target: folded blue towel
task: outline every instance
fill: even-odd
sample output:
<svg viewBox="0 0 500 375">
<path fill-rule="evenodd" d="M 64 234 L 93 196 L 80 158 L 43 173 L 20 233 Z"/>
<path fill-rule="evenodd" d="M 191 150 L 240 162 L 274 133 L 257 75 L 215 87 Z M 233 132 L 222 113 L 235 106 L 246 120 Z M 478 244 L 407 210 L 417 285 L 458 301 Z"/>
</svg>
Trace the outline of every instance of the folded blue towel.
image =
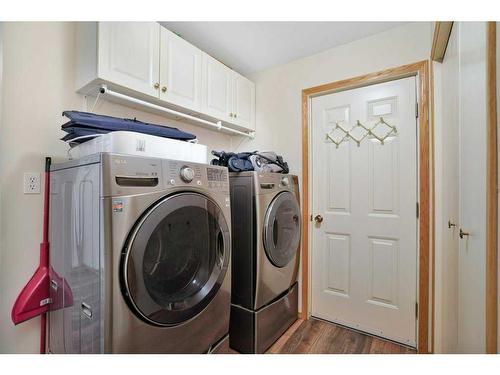
<svg viewBox="0 0 500 375">
<path fill-rule="evenodd" d="M 64 111 L 62 115 L 67 117 L 71 120 L 60 127 L 69 134 L 61 139 L 67 141 L 78 137 L 96 134 L 104 134 L 113 131 L 130 131 L 162 137 L 180 140 L 191 140 L 197 138 L 193 134 L 182 131 L 176 128 L 154 124 L 147 123 L 134 119 L 123 119 L 109 116 L 77 111 Z M 89 139 L 88 138 L 79 140 L 83 142 Z"/>
</svg>

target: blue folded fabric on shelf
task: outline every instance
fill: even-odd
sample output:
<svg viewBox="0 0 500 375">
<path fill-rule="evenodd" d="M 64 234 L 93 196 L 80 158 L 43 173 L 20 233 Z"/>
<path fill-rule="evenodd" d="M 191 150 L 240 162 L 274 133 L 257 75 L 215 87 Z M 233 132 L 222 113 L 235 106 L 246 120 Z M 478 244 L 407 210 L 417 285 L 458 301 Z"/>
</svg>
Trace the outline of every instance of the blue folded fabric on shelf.
<svg viewBox="0 0 500 375">
<path fill-rule="evenodd" d="M 107 130 L 75 126 L 74 127 L 63 129 L 68 133 L 60 139 L 66 142 L 72 141 L 71 143 L 79 144 L 89 140 L 90 139 L 94 138 L 100 134 L 106 134 L 110 132 Z M 78 139 L 81 137 L 85 137 L 86 138 Z"/>
<path fill-rule="evenodd" d="M 64 111 L 63 116 L 69 118 L 69 121 L 61 126 L 62 130 L 69 134 L 61 139 L 65 141 L 70 141 L 75 138 L 97 134 L 103 134 L 115 131 L 128 131 L 137 132 L 150 135 L 179 140 L 191 140 L 197 138 L 193 134 L 185 132 L 176 128 L 143 122 L 136 119 L 125 119 L 102 115 L 78 111 Z M 84 142 L 90 138 L 85 138 L 80 140 L 75 141 L 75 143 Z"/>
</svg>

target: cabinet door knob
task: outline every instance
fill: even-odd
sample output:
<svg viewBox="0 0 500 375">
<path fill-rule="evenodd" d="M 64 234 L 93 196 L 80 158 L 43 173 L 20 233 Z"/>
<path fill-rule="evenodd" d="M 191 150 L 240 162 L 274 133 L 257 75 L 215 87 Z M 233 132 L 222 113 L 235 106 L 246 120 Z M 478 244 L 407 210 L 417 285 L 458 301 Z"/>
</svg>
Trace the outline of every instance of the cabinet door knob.
<svg viewBox="0 0 500 375">
<path fill-rule="evenodd" d="M 448 228 L 451 228 L 456 226 L 457 225 L 452 222 L 450 221 L 452 220 L 448 220 Z"/>
<path fill-rule="evenodd" d="M 161 90 L 162 90 L 163 94 L 164 93 L 167 91 L 167 87 L 165 86 L 163 86 Z"/>
<path fill-rule="evenodd" d="M 236 112 L 234 115 L 235 119 L 237 116 Z"/>
<path fill-rule="evenodd" d="M 159 83 L 155 83 L 153 87 L 156 89 L 157 89 L 161 86 L 160 85 Z"/>
<path fill-rule="evenodd" d="M 459 230 L 459 236 L 460 238 L 464 238 L 464 236 L 469 236 L 469 233 L 468 232 L 464 232 L 461 227 Z"/>
<path fill-rule="evenodd" d="M 323 217 L 320 215 L 316 215 L 314 218 L 314 219 L 317 223 L 321 223 L 323 221 Z"/>
<path fill-rule="evenodd" d="M 229 116 L 232 117 L 233 117 L 233 113 L 229 113 Z"/>
</svg>

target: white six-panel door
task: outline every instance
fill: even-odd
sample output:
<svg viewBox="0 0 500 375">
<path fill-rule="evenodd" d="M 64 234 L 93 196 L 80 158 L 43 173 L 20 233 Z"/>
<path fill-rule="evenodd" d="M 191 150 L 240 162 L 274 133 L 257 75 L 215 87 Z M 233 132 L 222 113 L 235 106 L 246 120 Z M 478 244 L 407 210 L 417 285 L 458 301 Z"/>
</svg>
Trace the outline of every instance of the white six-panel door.
<svg viewBox="0 0 500 375">
<path fill-rule="evenodd" d="M 99 22 L 99 76 L 105 79 L 131 89 L 157 97 L 160 90 L 155 85 L 160 82 L 159 57 L 160 25 L 156 22 Z"/>
<path fill-rule="evenodd" d="M 312 98 L 312 141 L 313 215 L 322 215 L 322 223 L 315 222 L 312 232 L 312 315 L 416 347 L 417 253 L 417 152 L 416 81 L 414 77 L 389 82 Z M 358 121 L 370 128 L 381 118 L 397 128 L 397 135 L 383 144 L 369 139 L 363 140 L 358 146 L 352 139 L 337 146 L 324 136 L 338 120 L 348 130 Z M 379 136 L 389 130 L 382 127 L 376 131 Z M 358 128 L 353 136 L 360 138 L 363 132 Z"/>
</svg>

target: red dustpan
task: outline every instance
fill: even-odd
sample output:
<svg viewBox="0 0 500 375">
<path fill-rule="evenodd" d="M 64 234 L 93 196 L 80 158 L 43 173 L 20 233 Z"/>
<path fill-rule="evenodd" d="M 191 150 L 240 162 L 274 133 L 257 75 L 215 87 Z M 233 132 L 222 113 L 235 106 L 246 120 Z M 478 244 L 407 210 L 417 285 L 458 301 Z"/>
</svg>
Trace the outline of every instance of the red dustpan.
<svg viewBox="0 0 500 375">
<path fill-rule="evenodd" d="M 38 267 L 34 274 L 26 285 L 22 290 L 16 300 L 12 309 L 11 318 L 15 325 L 35 317 L 41 314 L 41 323 L 40 352 L 45 354 L 46 314 L 52 302 L 49 291 L 50 281 L 52 277 L 61 287 L 53 293 L 54 299 L 58 301 L 56 308 L 64 306 L 71 306 L 73 303 L 72 293 L 67 282 L 58 276 L 54 271 L 49 269 L 49 243 L 48 239 L 49 223 L 50 172 L 50 167 L 51 159 L 47 156 L 45 167 L 44 213 L 43 214 L 43 239 L 40 245 L 40 262 Z"/>
</svg>

